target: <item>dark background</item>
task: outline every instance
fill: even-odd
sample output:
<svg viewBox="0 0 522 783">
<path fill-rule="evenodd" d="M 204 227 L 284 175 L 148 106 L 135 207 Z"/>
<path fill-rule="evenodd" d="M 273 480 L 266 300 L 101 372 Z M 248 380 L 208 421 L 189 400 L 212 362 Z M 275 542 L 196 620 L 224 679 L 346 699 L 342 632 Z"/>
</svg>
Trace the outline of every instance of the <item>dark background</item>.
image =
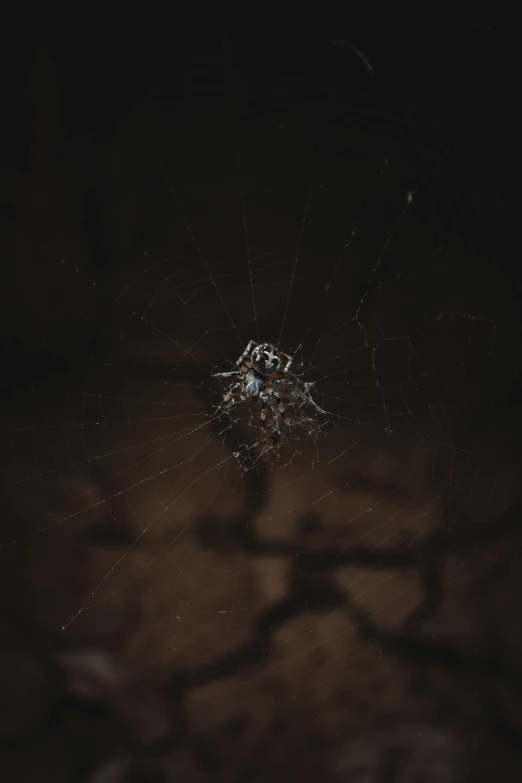
<svg viewBox="0 0 522 783">
<path fill-rule="evenodd" d="M 13 27 L 13 40 L 4 50 L 2 176 L 2 414 L 5 511 L 0 549 L 4 702 L 0 743 L 6 779 L 119 781 L 186 780 L 359 780 L 344 757 L 348 745 L 356 769 L 371 768 L 378 781 L 448 780 L 453 757 L 467 756 L 459 780 L 488 780 L 500 766 L 504 780 L 519 780 L 521 747 L 518 523 L 520 274 L 503 213 L 512 181 L 511 106 L 515 99 L 503 28 L 491 18 L 304 19 L 282 27 L 261 8 L 248 21 L 209 19 L 203 10 L 172 23 L 57 19 L 55 24 Z M 129 378 L 159 400 L 167 377 L 180 377 L 198 386 L 204 404 L 219 399 L 198 370 L 236 359 L 240 346 L 227 318 L 208 294 L 196 299 L 194 320 L 158 286 L 179 273 L 189 297 L 212 272 L 222 283 L 233 320 L 248 339 L 246 267 L 235 261 L 241 239 L 236 152 L 244 161 L 245 191 L 261 182 L 270 196 L 246 198 L 252 249 L 277 249 L 283 259 L 285 284 L 261 298 L 259 325 L 263 333 L 276 333 L 288 290 L 289 268 L 313 170 L 324 191 L 309 215 L 284 334 L 288 349 L 299 345 L 339 249 L 363 215 L 349 271 L 341 267 L 330 302 L 311 322 L 317 340 L 373 293 L 384 336 L 422 333 L 420 349 L 452 400 L 458 424 L 445 430 L 463 449 L 472 441 L 481 466 L 461 475 L 461 495 L 444 498 L 444 511 L 426 537 L 406 539 L 396 548 L 340 542 L 311 502 L 288 501 L 301 511 L 296 532 L 259 535 L 255 520 L 286 507 L 272 489 L 272 472 L 262 467 L 247 475 L 244 505 L 214 514 L 201 502 L 192 515 L 188 549 L 142 582 L 132 573 L 118 578 L 109 613 L 83 612 L 86 594 L 141 537 L 165 488 L 148 485 L 139 499 L 119 483 L 119 466 L 90 456 L 79 497 L 62 465 L 78 462 L 74 434 L 58 429 L 97 415 L 75 403 L 84 392 L 114 395 Z M 348 658 L 339 670 L 333 663 L 349 649 L 311 641 L 302 630 L 290 644 L 311 649 L 310 670 L 344 693 L 339 729 L 329 702 L 299 701 L 299 720 L 278 703 L 291 703 L 290 679 L 300 697 L 308 691 L 307 667 L 281 670 L 276 688 L 270 655 L 276 631 L 304 614 L 316 624 L 335 611 L 345 612 L 369 658 Z M 234 583 L 222 586 L 246 634 L 228 645 L 196 635 L 219 611 L 210 596 L 221 591 L 214 569 L 235 573 L 230 552 L 253 581 L 260 562 L 286 564 L 285 593 L 265 601 L 263 591 L 241 605 L 245 592 Z M 416 583 L 420 597 L 398 620 L 386 618 L 387 591 L 371 606 L 360 605 L 329 578 L 345 564 L 404 573 Z M 154 589 L 175 616 L 178 592 L 193 609 L 193 660 L 167 656 L 149 628 L 158 624 L 150 596 Z M 162 336 L 128 317 L 129 308 L 148 314 L 179 344 L 192 345 L 209 329 L 223 356 L 214 356 L 203 338 L 192 365 L 176 347 L 168 360 Z M 488 356 L 494 333 L 493 362 L 458 378 L 458 404 L 446 362 L 461 366 L 460 339 Z M 472 336 L 430 331 L 443 311 L 485 315 Z M 194 596 L 178 581 L 188 553 L 205 566 L 190 575 Z M 305 446 L 301 465 L 314 497 L 320 494 Z M 447 491 L 453 486 L 446 465 L 430 468 Z M 382 421 L 377 439 L 365 442 L 378 454 L 387 449 Z M 391 390 L 399 362 L 390 352 L 386 365 Z M 100 505 L 119 521 L 117 528 L 95 517 Z M 150 539 L 156 563 L 170 539 Z M 407 487 L 399 506 L 414 502 L 419 488 Z M 341 524 L 353 501 L 348 495 L 336 512 Z M 370 683 L 361 693 L 345 688 L 351 680 Z M 361 327 L 365 336 L 375 331 L 371 314 Z M 116 451 L 120 435 L 110 431 L 105 440 Z M 411 216 L 403 214 L 408 192 L 414 193 Z M 338 41 L 355 46 L 371 64 L 372 73 L 358 54 Z M 268 272 L 264 282 L 271 286 L 280 273 Z M 453 557 L 465 566 L 455 577 Z M 150 650 L 161 647 L 161 665 Z M 139 522 L 120 522 L 136 512 Z"/>
</svg>

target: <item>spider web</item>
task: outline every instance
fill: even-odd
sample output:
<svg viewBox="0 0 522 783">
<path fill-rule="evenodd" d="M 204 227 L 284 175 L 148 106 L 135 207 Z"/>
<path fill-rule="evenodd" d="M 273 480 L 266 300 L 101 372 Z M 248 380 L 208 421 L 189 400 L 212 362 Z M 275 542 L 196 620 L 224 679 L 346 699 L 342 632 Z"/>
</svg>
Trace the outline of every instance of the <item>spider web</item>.
<svg viewBox="0 0 522 783">
<path fill-rule="evenodd" d="M 357 105 L 343 106 L 320 91 L 306 102 L 274 103 L 261 113 L 245 101 L 227 106 L 228 77 L 219 75 L 210 93 L 203 59 L 190 72 L 182 114 L 164 98 L 147 101 L 124 125 L 108 154 L 102 237 L 93 225 L 79 228 L 66 179 L 54 205 L 61 228 L 39 232 L 42 290 L 25 296 L 26 315 L 34 303 L 40 331 L 25 329 L 25 339 L 47 357 L 45 372 L 27 382 L 8 378 L 5 412 L 7 494 L 15 515 L 0 548 L 7 588 L 27 623 L 40 628 L 57 649 L 117 649 L 118 677 L 184 689 L 197 720 L 210 704 L 208 736 L 229 716 L 229 707 L 259 696 L 257 682 L 243 671 L 264 660 L 261 726 L 272 725 L 278 714 L 294 715 L 296 733 L 308 720 L 298 716 L 299 704 L 321 709 L 327 733 L 350 736 L 354 729 L 346 702 L 328 703 L 326 693 L 350 691 L 343 667 L 357 665 L 367 688 L 389 675 L 391 693 L 403 677 L 393 660 L 381 666 L 379 646 L 368 649 L 364 630 L 419 623 L 423 605 L 419 592 L 423 568 L 443 566 L 449 599 L 461 603 L 477 579 L 475 554 L 461 548 L 453 558 L 444 549 L 444 541 L 486 533 L 491 519 L 505 514 L 514 504 L 518 474 L 501 454 L 501 435 L 484 424 L 508 378 L 509 297 L 501 282 L 477 255 L 456 246 L 439 213 L 436 185 L 449 155 L 447 139 L 408 110 L 396 115 Z M 279 387 L 286 413 L 284 437 L 275 446 L 260 421 L 260 405 L 247 401 L 211 417 L 228 386 L 211 376 L 230 370 L 250 339 L 272 342 L 295 357 L 291 377 Z M 224 701 L 215 685 L 237 671 L 239 679 Z M 35 590 L 24 593 L 15 576 L 19 569 Z M 80 160 L 85 149 L 71 145 L 70 160 Z"/>
</svg>

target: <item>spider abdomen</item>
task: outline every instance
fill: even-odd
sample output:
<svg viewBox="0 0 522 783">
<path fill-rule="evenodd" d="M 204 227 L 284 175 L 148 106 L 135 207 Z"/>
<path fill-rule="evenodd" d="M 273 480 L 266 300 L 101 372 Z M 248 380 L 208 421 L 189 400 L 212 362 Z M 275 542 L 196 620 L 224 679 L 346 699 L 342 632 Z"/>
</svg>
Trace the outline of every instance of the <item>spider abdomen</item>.
<svg viewBox="0 0 522 783">
<path fill-rule="evenodd" d="M 245 380 L 245 397 L 253 397 L 258 395 L 266 387 L 267 380 L 264 378 L 254 370 L 250 370 L 246 375 Z"/>
</svg>

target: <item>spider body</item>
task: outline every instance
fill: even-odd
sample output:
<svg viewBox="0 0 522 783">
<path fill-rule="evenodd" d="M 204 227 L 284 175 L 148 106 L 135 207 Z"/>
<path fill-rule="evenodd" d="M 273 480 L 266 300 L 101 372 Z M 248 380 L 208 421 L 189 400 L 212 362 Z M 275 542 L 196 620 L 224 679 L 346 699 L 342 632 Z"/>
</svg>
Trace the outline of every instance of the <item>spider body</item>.
<svg viewBox="0 0 522 783">
<path fill-rule="evenodd" d="M 259 395 L 267 385 L 267 379 L 253 369 L 246 373 L 244 380 L 244 386 L 245 388 L 244 393 L 247 398 L 255 397 Z"/>
<path fill-rule="evenodd" d="M 285 415 L 280 395 L 272 387 L 272 383 L 277 383 L 286 375 L 293 361 L 293 357 L 284 353 L 280 353 L 272 343 L 256 343 L 251 339 L 246 348 L 237 361 L 235 370 L 224 373 L 217 373 L 213 377 L 234 377 L 238 379 L 231 386 L 213 415 L 214 418 L 228 402 L 236 396 L 242 401 L 250 399 L 259 399 L 262 405 L 261 420 L 264 426 L 266 419 L 266 408 L 270 394 L 277 402 L 280 419 L 284 419 Z M 272 432 L 272 439 L 274 444 L 278 442 L 284 434 L 284 430 L 276 419 Z"/>
<path fill-rule="evenodd" d="M 254 370 L 259 374 L 266 377 L 276 377 L 279 373 L 282 364 L 280 356 L 275 346 L 269 343 L 264 343 L 255 347 L 251 354 L 250 361 Z"/>
</svg>

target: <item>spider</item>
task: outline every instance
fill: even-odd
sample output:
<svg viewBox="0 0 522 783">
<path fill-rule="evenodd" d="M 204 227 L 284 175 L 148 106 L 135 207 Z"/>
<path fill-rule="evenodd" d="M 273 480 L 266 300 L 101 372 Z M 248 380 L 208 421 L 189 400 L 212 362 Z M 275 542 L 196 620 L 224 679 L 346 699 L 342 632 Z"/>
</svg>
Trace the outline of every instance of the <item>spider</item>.
<svg viewBox="0 0 522 783">
<path fill-rule="evenodd" d="M 273 383 L 279 383 L 288 371 L 293 361 L 293 357 L 285 353 L 280 354 L 276 346 L 270 343 L 259 344 L 251 339 L 237 361 L 235 370 L 228 372 L 214 374 L 213 377 L 235 377 L 239 379 L 229 388 L 213 415 L 213 419 L 233 396 L 238 394 L 241 401 L 253 398 L 258 398 L 262 404 L 261 420 L 264 427 L 266 419 L 266 411 L 269 394 L 276 400 L 280 417 L 284 420 L 285 414 L 281 397 L 275 390 L 271 388 Z M 284 430 L 276 419 L 272 432 L 272 440 L 275 445 L 284 434 Z"/>
</svg>

